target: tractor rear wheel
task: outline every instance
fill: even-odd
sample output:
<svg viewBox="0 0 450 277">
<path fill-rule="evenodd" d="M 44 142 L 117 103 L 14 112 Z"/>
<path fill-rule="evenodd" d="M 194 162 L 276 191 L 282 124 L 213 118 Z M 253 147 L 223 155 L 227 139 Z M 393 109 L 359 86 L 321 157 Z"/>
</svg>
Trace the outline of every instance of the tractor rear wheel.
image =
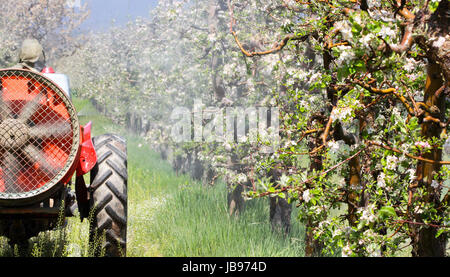
<svg viewBox="0 0 450 277">
<path fill-rule="evenodd" d="M 90 242 L 94 255 L 98 256 L 103 255 L 113 257 L 121 257 L 126 256 L 127 228 L 127 182 L 128 178 L 127 167 L 127 148 L 125 139 L 115 135 L 108 134 L 92 138 L 97 155 L 97 163 L 91 172 L 90 185 L 91 216 L 90 217 Z"/>
</svg>

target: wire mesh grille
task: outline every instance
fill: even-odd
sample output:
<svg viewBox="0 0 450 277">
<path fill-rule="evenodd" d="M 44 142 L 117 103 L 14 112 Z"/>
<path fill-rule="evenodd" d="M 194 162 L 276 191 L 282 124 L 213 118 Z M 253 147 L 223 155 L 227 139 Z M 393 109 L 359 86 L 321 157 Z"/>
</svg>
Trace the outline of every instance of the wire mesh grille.
<svg viewBox="0 0 450 277">
<path fill-rule="evenodd" d="M 55 185 L 65 176 L 73 163 L 78 149 L 79 125 L 72 105 L 61 89 L 40 74 L 25 70 L 0 70 L 0 199 L 6 199 L 27 198 L 43 192 Z"/>
</svg>

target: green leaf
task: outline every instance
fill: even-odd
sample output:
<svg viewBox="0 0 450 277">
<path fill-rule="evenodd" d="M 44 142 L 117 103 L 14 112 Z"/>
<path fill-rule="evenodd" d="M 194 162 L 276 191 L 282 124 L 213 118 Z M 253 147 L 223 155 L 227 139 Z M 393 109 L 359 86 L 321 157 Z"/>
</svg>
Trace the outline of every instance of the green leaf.
<svg viewBox="0 0 450 277">
<path fill-rule="evenodd" d="M 338 78 L 339 80 L 343 80 L 345 78 L 349 75 L 349 70 L 347 66 L 343 66 L 345 67 L 341 67 L 337 69 L 338 73 Z"/>
<path fill-rule="evenodd" d="M 366 223 L 366 221 L 359 221 L 357 227 L 358 230 L 362 229 L 365 225 Z"/>
<path fill-rule="evenodd" d="M 387 218 L 391 217 L 396 218 L 397 216 L 397 215 L 394 208 L 389 206 L 383 206 L 379 211 L 379 217 L 383 218 Z"/>
<path fill-rule="evenodd" d="M 354 65 L 355 66 L 359 68 L 363 68 L 365 65 L 363 61 L 359 60 L 355 62 Z"/>
<path fill-rule="evenodd" d="M 349 67 L 348 69 L 350 73 L 351 74 L 352 74 L 356 73 L 356 69 L 353 67 Z"/>
<path fill-rule="evenodd" d="M 447 231 L 446 230 L 445 228 L 442 228 L 438 230 L 436 234 L 435 238 L 437 238 L 442 234 Z"/>
<path fill-rule="evenodd" d="M 437 2 L 431 1 L 429 5 L 429 9 L 431 13 L 434 13 L 436 10 L 439 4 L 439 2 Z M 446 0 L 442 0 L 444 1 Z"/>
</svg>

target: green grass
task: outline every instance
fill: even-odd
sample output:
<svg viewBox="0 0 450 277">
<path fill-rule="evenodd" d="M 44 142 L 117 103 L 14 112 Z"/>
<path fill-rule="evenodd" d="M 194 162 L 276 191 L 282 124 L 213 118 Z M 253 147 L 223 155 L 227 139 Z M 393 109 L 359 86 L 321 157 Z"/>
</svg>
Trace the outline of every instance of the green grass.
<svg viewBox="0 0 450 277">
<path fill-rule="evenodd" d="M 189 176 L 176 176 L 169 163 L 160 159 L 159 155 L 151 150 L 143 139 L 127 135 L 125 131 L 98 113 L 88 100 L 74 99 L 81 125 L 93 121 L 93 134 L 114 133 L 126 136 L 128 140 L 128 170 L 129 174 L 128 191 L 128 244 L 127 255 L 137 257 L 193 257 L 197 256 L 210 257 L 252 257 L 303 256 L 303 246 L 304 228 L 296 220 L 294 211 L 292 221 L 293 225 L 291 233 L 285 236 L 272 232 L 269 220 L 269 208 L 268 199 L 251 200 L 247 202 L 245 211 L 237 218 L 228 216 L 225 184 L 218 184 L 214 187 L 205 188 L 200 184 L 191 180 Z M 30 240 L 31 244 L 29 251 L 26 255 L 51 257 L 60 256 L 91 256 L 88 240 L 88 220 L 82 222 L 77 218 L 69 218 L 61 230 L 49 232 L 43 232 L 37 237 Z M 8 247 L 5 239 L 0 237 L 0 256 L 19 256 L 18 251 Z"/>
<path fill-rule="evenodd" d="M 160 159 L 158 155 L 138 145 L 145 145 L 140 139 L 132 138 L 129 142 L 130 171 L 129 202 L 129 218 L 128 255 L 140 257 L 154 256 L 175 257 L 194 257 L 198 256 L 209 257 L 244 256 L 242 257 L 302 256 L 304 230 L 293 217 L 293 225 L 291 234 L 286 237 L 272 232 L 269 220 L 269 207 L 268 200 L 264 199 L 248 201 L 245 211 L 239 218 L 230 218 L 227 214 L 227 208 L 226 189 L 224 184 L 218 184 L 214 187 L 204 187 L 200 184 L 191 180 L 188 176 L 176 176 L 168 163 Z"/>
<path fill-rule="evenodd" d="M 155 220 L 155 227 L 148 235 L 156 240 L 162 239 L 164 246 L 161 253 L 165 256 L 213 256 L 225 257 L 229 256 L 244 257 L 252 257 L 299 256 L 303 255 L 303 229 L 295 225 L 291 234 L 286 237 L 272 232 L 268 219 L 268 202 L 258 200 L 248 204 L 244 213 L 238 219 L 227 216 L 226 195 L 221 187 L 217 187 L 205 189 L 197 185 L 188 185 L 175 193 L 172 199 L 167 202 L 163 212 L 157 214 Z"/>
</svg>

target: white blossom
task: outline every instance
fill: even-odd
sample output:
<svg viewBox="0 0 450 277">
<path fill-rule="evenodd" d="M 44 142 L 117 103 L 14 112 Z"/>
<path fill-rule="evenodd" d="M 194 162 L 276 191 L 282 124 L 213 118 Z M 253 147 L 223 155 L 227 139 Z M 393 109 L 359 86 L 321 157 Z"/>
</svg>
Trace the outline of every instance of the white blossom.
<svg viewBox="0 0 450 277">
<path fill-rule="evenodd" d="M 392 115 L 394 115 L 396 117 L 400 117 L 401 115 L 399 109 L 396 107 L 395 106 L 392 110 Z"/>
<path fill-rule="evenodd" d="M 388 156 L 386 159 L 386 168 L 390 170 L 396 170 L 397 168 L 398 158 L 395 156 Z"/>
<path fill-rule="evenodd" d="M 235 64 L 229 63 L 225 65 L 223 69 L 223 73 L 228 76 L 229 76 L 233 75 L 233 71 L 234 65 Z"/>
<path fill-rule="evenodd" d="M 343 121 L 349 117 L 352 113 L 352 108 L 350 107 L 346 107 L 340 108 L 338 107 L 333 110 L 331 114 L 331 120 L 334 122 L 338 121 L 336 120 Z"/>
<path fill-rule="evenodd" d="M 286 175 L 284 173 L 280 178 L 279 184 L 283 187 L 285 187 L 289 185 L 290 178 Z"/>
<path fill-rule="evenodd" d="M 309 188 L 308 190 L 305 190 L 302 195 L 304 201 L 307 203 L 311 200 L 311 196 Z"/>
<path fill-rule="evenodd" d="M 229 142 L 225 142 L 227 143 L 224 143 L 224 147 L 226 150 L 227 151 L 232 151 L 232 147 L 230 143 Z"/>
<path fill-rule="evenodd" d="M 415 143 L 415 146 L 426 150 L 426 149 L 430 149 L 431 147 L 431 145 L 427 142 L 419 141 Z"/>
<path fill-rule="evenodd" d="M 308 83 L 308 84 L 312 84 L 319 80 L 320 76 L 321 78 L 322 73 L 321 72 L 318 72 L 314 73 L 314 74 L 310 76 Z"/>
<path fill-rule="evenodd" d="M 395 37 L 396 33 L 396 31 L 388 27 L 383 25 L 379 33 L 380 36 L 384 38 L 388 37 L 392 38 Z"/>
<path fill-rule="evenodd" d="M 408 169 L 407 172 L 409 176 L 409 182 L 410 184 L 414 182 L 416 179 L 416 170 L 411 168 L 412 169 Z"/>
<path fill-rule="evenodd" d="M 295 146 L 296 144 L 296 142 L 292 140 L 287 140 L 284 145 L 284 148 L 288 148 L 292 146 Z"/>
<path fill-rule="evenodd" d="M 334 229 L 336 230 L 333 230 L 332 235 L 334 237 L 338 236 L 342 234 L 342 230 L 338 229 Z"/>
<path fill-rule="evenodd" d="M 417 214 L 421 214 L 425 211 L 421 208 L 423 207 L 417 206 L 414 208 L 414 212 Z"/>
<path fill-rule="evenodd" d="M 363 47 L 369 50 L 370 50 L 370 44 L 375 38 L 374 34 L 372 33 L 370 33 L 366 35 L 361 38 L 359 42 L 361 43 Z"/>
<path fill-rule="evenodd" d="M 351 41 L 353 37 L 352 31 L 350 26 L 349 25 L 346 21 L 340 21 L 336 23 L 335 27 L 339 29 L 342 35 L 342 37 L 344 40 Z"/>
<path fill-rule="evenodd" d="M 445 37 L 440 37 L 434 42 L 433 43 L 433 47 L 438 48 L 442 48 L 440 47 L 444 46 L 445 41 Z"/>
<path fill-rule="evenodd" d="M 341 45 L 336 47 L 339 50 L 340 54 L 336 62 L 337 65 L 340 66 L 344 64 L 349 64 L 355 57 L 355 55 L 350 46 Z"/>
<path fill-rule="evenodd" d="M 375 221 L 376 220 L 376 216 L 373 214 L 369 208 L 367 208 L 363 210 L 360 218 L 361 221 L 365 221 L 369 223 L 371 223 Z"/>
<path fill-rule="evenodd" d="M 350 245 L 347 244 L 347 245 L 342 248 L 342 257 L 350 257 L 352 255 L 353 251 L 351 250 Z"/>
<path fill-rule="evenodd" d="M 439 188 L 440 186 L 439 182 L 438 182 L 435 180 L 433 180 L 431 184 L 431 187 L 435 189 Z"/>
<path fill-rule="evenodd" d="M 237 178 L 238 183 L 243 184 L 245 184 L 248 180 L 247 176 L 244 174 L 242 173 L 238 175 Z"/>
<path fill-rule="evenodd" d="M 370 8 L 376 7 L 376 8 L 380 7 L 381 4 L 379 0 L 367 0 L 367 3 Z"/>
<path fill-rule="evenodd" d="M 411 73 L 417 66 L 417 64 L 414 59 L 412 59 L 406 58 L 406 62 L 404 66 L 403 65 L 403 69 L 409 73 Z"/>
<path fill-rule="evenodd" d="M 382 171 L 378 176 L 377 181 L 377 185 L 382 188 L 385 188 L 386 186 L 385 177 L 386 177 L 384 173 Z"/>
<path fill-rule="evenodd" d="M 362 25 L 362 20 L 360 14 L 356 14 L 353 19 L 354 19 L 357 24 Z"/>
<path fill-rule="evenodd" d="M 329 141 L 328 144 L 329 149 L 330 147 L 330 151 L 334 153 L 338 151 L 340 147 L 339 143 L 334 141 Z"/>
</svg>

